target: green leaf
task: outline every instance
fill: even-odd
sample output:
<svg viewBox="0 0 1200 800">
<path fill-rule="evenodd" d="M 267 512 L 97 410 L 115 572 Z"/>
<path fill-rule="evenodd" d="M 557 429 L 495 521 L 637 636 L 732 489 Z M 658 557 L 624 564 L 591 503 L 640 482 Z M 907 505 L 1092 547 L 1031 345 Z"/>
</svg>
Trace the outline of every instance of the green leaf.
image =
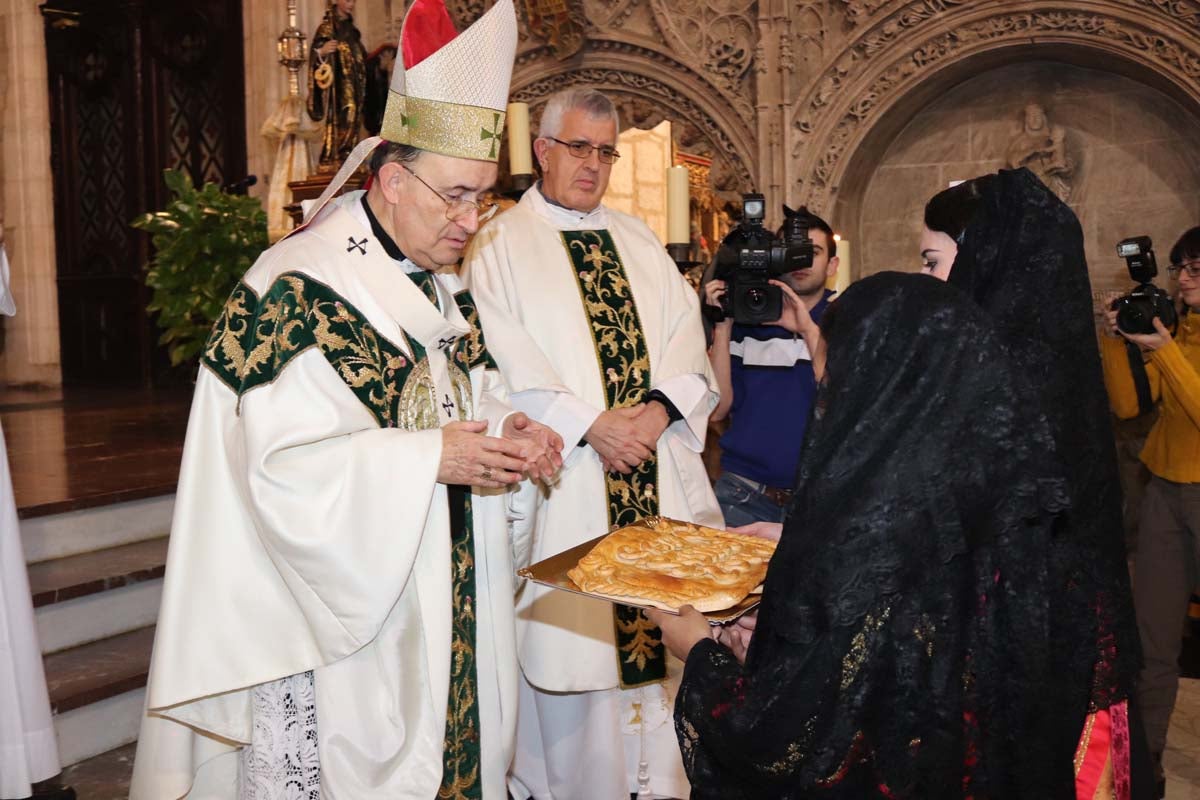
<svg viewBox="0 0 1200 800">
<path fill-rule="evenodd" d="M 246 270 L 268 246 L 265 210 L 256 198 L 226 195 L 217 184 L 207 183 L 197 191 L 186 171 L 166 170 L 163 179 L 173 196 L 165 209 L 137 216 L 130 225 L 151 235 L 154 253 L 145 268 L 144 281 L 152 293 L 146 308 L 162 331 L 159 342 L 170 346 L 167 353 L 173 365 L 198 357 L 226 300 Z"/>
</svg>

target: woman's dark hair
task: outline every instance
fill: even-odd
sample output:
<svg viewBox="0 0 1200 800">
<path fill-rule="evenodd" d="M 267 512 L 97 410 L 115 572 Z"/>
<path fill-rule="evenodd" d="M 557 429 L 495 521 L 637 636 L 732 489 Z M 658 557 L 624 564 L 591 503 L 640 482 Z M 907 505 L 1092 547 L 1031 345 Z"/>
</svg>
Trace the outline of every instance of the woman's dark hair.
<svg viewBox="0 0 1200 800">
<path fill-rule="evenodd" d="M 1177 241 L 1171 249 L 1169 256 L 1170 263 L 1174 265 L 1188 260 L 1200 258 L 1200 225 L 1187 230 Z"/>
<path fill-rule="evenodd" d="M 925 206 L 924 215 L 924 225 L 932 231 L 944 233 L 960 244 L 966 229 L 977 213 L 984 188 L 992 176 L 988 175 L 969 180 L 942 191 L 932 197 Z"/>
</svg>

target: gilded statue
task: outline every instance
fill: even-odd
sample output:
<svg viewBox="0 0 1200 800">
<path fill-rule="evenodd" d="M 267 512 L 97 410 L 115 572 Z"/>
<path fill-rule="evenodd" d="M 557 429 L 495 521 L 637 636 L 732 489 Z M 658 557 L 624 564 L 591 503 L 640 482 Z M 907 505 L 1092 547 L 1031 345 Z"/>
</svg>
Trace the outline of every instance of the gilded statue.
<svg viewBox="0 0 1200 800">
<path fill-rule="evenodd" d="M 366 89 L 366 51 L 352 17 L 357 0 L 329 0 L 324 18 L 311 39 L 307 110 L 312 119 L 323 124 L 322 145 L 319 168 L 332 171 L 344 160 L 360 138 Z"/>
<path fill-rule="evenodd" d="M 1007 157 L 1009 168 L 1027 167 L 1065 203 L 1069 200 L 1071 189 L 1070 179 L 1074 171 L 1074 164 L 1065 149 L 1065 132 L 1062 126 L 1051 124 L 1042 105 L 1030 102 L 1024 109 L 1023 129 L 1008 146 Z"/>
</svg>

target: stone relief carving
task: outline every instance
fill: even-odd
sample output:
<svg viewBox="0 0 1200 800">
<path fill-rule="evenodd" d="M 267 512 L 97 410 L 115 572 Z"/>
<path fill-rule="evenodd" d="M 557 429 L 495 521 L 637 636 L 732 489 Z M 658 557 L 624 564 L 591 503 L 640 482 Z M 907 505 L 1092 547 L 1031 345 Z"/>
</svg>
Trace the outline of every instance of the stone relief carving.
<svg viewBox="0 0 1200 800">
<path fill-rule="evenodd" d="M 642 0 L 585 0 L 585 14 L 591 25 L 598 29 L 615 29 L 623 27 L 629 19 L 641 4 Z"/>
<path fill-rule="evenodd" d="M 1177 18 L 1182 22 L 1195 25 L 1200 23 L 1200 3 L 1195 0 L 1136 0 L 1142 4 L 1155 8 Z"/>
<path fill-rule="evenodd" d="M 880 8 L 890 2 L 890 0 L 839 0 L 845 6 L 844 11 L 847 18 L 854 24 L 859 24 L 872 15 Z"/>
<path fill-rule="evenodd" d="M 524 14 L 530 32 L 548 43 L 555 57 L 561 60 L 568 58 L 578 52 L 584 44 L 584 30 L 586 22 L 581 9 L 575 3 L 568 0 L 524 0 L 523 5 Z"/>
<path fill-rule="evenodd" d="M 649 0 L 655 21 L 671 49 L 709 75 L 728 85 L 736 84 L 745 74 L 750 66 L 757 39 L 753 0 Z"/>
<path fill-rule="evenodd" d="M 827 71 L 797 108 L 792 125 L 792 158 L 809 161 L 808 175 L 794 179 L 800 196 L 793 199 L 820 211 L 835 189 L 833 178 L 850 142 L 871 125 L 880 107 L 900 86 L 914 83 L 918 73 L 931 72 L 945 62 L 984 45 L 993 46 L 1006 40 L 1025 41 L 1031 36 L 1048 33 L 1075 38 L 1103 40 L 1105 50 L 1120 49 L 1141 62 L 1151 61 L 1161 72 L 1173 74 L 1179 84 L 1195 83 L 1200 74 L 1200 56 L 1194 48 L 1162 32 L 1161 20 L 1145 20 L 1145 25 L 1097 13 L 1077 11 L 1036 11 L 996 15 L 956 27 L 934 16 L 936 10 L 964 4 L 966 0 L 925 0 L 909 4 L 855 42 Z M 896 43 L 902 35 L 909 40 L 926 23 L 938 25 L 933 37 L 920 40 L 907 54 L 899 53 L 865 88 L 856 90 L 852 97 L 843 97 L 847 82 L 871 72 L 871 61 L 883 53 L 897 53 L 883 42 Z M 1193 0 L 1136 0 L 1141 4 L 1188 19 L 1200 5 Z M 836 103 L 842 114 L 833 124 L 828 123 L 828 106 Z M 812 141 L 818 130 L 823 131 L 821 140 Z"/>
<path fill-rule="evenodd" d="M 1028 103 L 1023 112 L 1022 129 L 1010 143 L 1006 154 L 1008 166 L 1012 168 L 1027 167 L 1064 202 L 1068 202 L 1071 194 L 1071 184 L 1070 179 L 1074 172 L 1074 163 L 1066 151 L 1065 140 L 1065 131 L 1062 126 L 1051 124 L 1043 106 L 1037 103 Z"/>
</svg>

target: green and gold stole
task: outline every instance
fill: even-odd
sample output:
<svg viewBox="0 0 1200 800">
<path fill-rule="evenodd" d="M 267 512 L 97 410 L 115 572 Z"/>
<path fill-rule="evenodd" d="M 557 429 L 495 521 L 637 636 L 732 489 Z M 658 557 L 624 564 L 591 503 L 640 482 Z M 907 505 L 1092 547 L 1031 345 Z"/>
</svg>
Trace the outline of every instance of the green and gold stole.
<svg viewBox="0 0 1200 800">
<path fill-rule="evenodd" d="M 642 402 L 651 385 L 649 353 L 630 285 L 615 245 L 608 230 L 564 231 L 562 236 L 578 285 L 582 302 L 594 340 L 596 355 L 608 409 L 629 407 Z M 666 676 L 665 654 L 659 629 L 651 624 L 640 609 L 614 604 L 614 615 L 620 683 L 624 689 L 664 680 Z M 610 528 L 623 526 L 658 513 L 657 479 L 657 455 L 653 454 L 628 475 L 609 470 L 605 476 L 608 499 L 608 519 Z"/>
<path fill-rule="evenodd" d="M 317 347 L 333 369 L 382 426 L 418 429 L 437 425 L 436 415 L 422 411 L 431 402 L 413 403 L 423 392 L 418 383 L 428 380 L 425 347 L 410 338 L 411 358 L 377 331 L 359 310 L 329 287 L 298 271 L 280 275 L 260 299 L 248 285 L 240 282 L 226 304 L 202 355 L 202 363 L 239 396 L 276 379 L 295 356 Z M 453 618 L 450 683 L 443 756 L 443 780 L 437 796 L 449 800 L 478 800 L 482 797 L 476 642 L 476 593 L 471 495 L 468 487 L 449 487 Z M 473 301 L 465 290 L 453 298 L 472 330 L 450 347 L 446 357 L 466 375 L 477 365 L 496 366 L 487 351 Z M 436 306 L 438 299 L 432 276 L 422 270 L 409 276 Z"/>
</svg>

